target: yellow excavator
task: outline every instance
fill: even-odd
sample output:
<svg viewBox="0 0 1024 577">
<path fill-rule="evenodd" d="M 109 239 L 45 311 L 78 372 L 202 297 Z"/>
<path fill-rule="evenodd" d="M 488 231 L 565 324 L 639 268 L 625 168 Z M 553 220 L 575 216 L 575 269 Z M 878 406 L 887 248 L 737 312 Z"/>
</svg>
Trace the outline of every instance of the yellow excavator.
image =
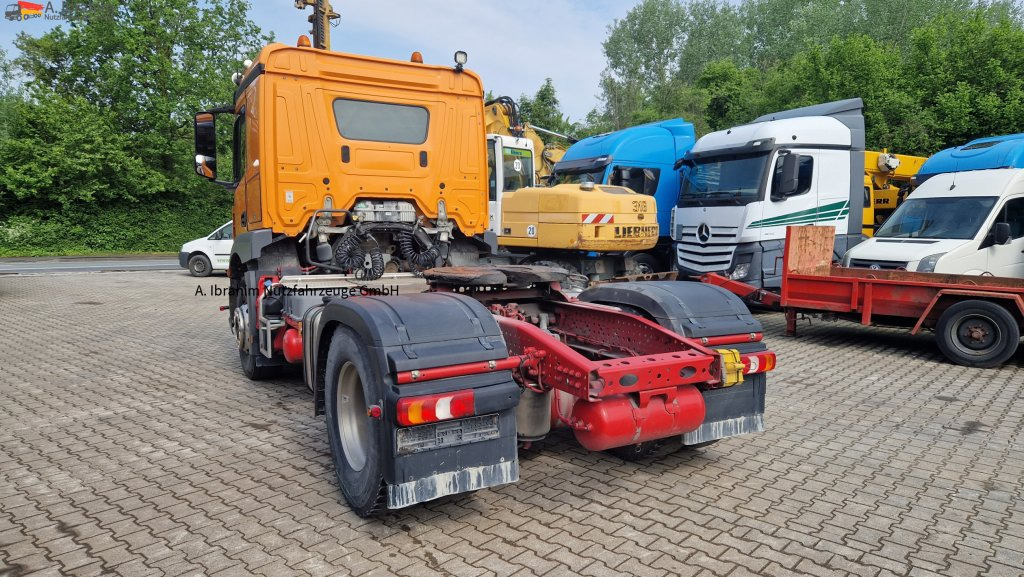
<svg viewBox="0 0 1024 577">
<path fill-rule="evenodd" d="M 499 97 L 485 103 L 485 129 L 487 133 L 489 192 L 489 226 L 485 236 L 494 259 L 559 266 L 574 274 L 575 286 L 591 281 L 655 272 L 640 255 L 653 248 L 658 240 L 657 209 L 653 196 L 639 194 L 623 186 L 612 186 L 591 182 L 579 182 L 545 186 L 556 162 L 564 156 L 567 148 L 559 144 L 544 143 L 538 133 L 550 134 L 572 143 L 572 138 L 520 121 L 517 104 L 510 97 Z"/>
<path fill-rule="evenodd" d="M 538 132 L 557 137 L 569 143 L 574 143 L 575 139 L 565 135 L 521 121 L 517 104 L 513 99 L 507 96 L 502 96 L 485 102 L 485 130 L 489 137 L 494 136 L 500 136 L 516 138 L 526 138 L 532 143 L 534 153 L 539 161 L 535 165 L 536 181 L 540 183 L 546 183 L 553 170 L 554 164 L 561 160 L 567 150 L 566 146 L 556 143 L 545 143 Z"/>
</svg>

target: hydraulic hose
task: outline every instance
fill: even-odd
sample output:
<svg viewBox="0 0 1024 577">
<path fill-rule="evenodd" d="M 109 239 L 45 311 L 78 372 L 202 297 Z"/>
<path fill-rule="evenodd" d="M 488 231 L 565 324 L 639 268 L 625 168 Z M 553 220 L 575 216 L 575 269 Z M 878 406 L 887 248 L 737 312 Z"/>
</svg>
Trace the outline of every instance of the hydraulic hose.
<svg viewBox="0 0 1024 577">
<path fill-rule="evenodd" d="M 416 239 L 412 233 L 408 232 L 402 232 L 399 236 L 399 247 L 403 258 L 412 264 L 420 268 L 432 268 L 440 254 L 440 250 L 436 244 L 432 244 L 427 248 L 423 250 L 419 249 Z"/>
<path fill-rule="evenodd" d="M 372 246 L 366 253 L 370 258 L 370 267 L 366 269 L 365 265 L 356 270 L 356 277 L 361 280 L 375 280 L 381 278 L 385 270 L 384 254 L 378 246 Z"/>
<path fill-rule="evenodd" d="M 334 261 L 340 267 L 347 269 L 359 271 L 364 268 L 366 252 L 361 247 L 361 240 L 358 234 L 351 231 L 340 238 L 336 243 L 334 250 Z"/>
</svg>

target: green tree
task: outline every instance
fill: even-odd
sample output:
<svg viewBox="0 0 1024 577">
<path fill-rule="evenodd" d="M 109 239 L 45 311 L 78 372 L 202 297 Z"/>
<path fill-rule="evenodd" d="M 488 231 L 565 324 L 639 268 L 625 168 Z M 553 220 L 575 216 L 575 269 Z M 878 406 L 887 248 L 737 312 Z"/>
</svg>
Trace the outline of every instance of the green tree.
<svg viewBox="0 0 1024 577">
<path fill-rule="evenodd" d="M 243 0 L 209 0 L 200 4 L 187 0 L 93 0 L 64 3 L 69 22 L 35 38 L 21 33 L 15 42 L 22 55 L 15 62 L 24 76 L 26 101 L 16 126 L 0 143 L 0 215 L 55 219 L 57 214 L 89 213 L 113 220 L 138 206 L 160 212 L 162 206 L 215 208 L 200 224 L 205 229 L 225 220 L 232 200 L 224 190 L 201 181 L 192 174 L 192 113 L 212 105 L 231 102 L 234 86 L 229 77 L 268 40 L 248 18 L 249 3 Z M 132 238 L 144 245 L 146 236 L 164 238 L 162 231 L 150 230 L 143 221 Z M 206 230 L 186 230 L 180 234 L 195 236 Z"/>
<path fill-rule="evenodd" d="M 562 113 L 553 82 L 551 78 L 547 78 L 535 94 L 531 97 L 524 94 L 520 96 L 518 104 L 522 121 L 541 128 L 568 135 L 575 132 L 573 124 L 569 121 L 568 117 Z M 549 142 L 556 137 L 541 133 L 542 140 Z"/>
</svg>

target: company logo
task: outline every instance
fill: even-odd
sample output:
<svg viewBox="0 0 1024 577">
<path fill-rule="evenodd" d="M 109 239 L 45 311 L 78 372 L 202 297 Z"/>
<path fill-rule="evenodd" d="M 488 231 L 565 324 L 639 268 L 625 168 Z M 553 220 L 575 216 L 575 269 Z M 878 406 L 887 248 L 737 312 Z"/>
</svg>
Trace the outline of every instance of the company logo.
<svg viewBox="0 0 1024 577">
<path fill-rule="evenodd" d="M 710 227 L 705 223 L 703 223 L 698 226 L 696 233 L 696 236 L 702 245 L 706 245 L 709 241 L 711 237 L 711 231 Z"/>
<path fill-rule="evenodd" d="M 34 18 L 42 17 L 48 20 L 64 20 L 66 19 L 62 11 L 56 9 L 51 1 L 44 4 L 24 1 L 20 1 L 16 3 L 7 4 L 5 10 L 5 19 L 13 21 L 22 21 Z"/>
<path fill-rule="evenodd" d="M 868 268 L 872 270 L 881 270 L 881 269 L 880 265 L 876 264 L 872 263 L 874 264 L 870 264 Z"/>
</svg>

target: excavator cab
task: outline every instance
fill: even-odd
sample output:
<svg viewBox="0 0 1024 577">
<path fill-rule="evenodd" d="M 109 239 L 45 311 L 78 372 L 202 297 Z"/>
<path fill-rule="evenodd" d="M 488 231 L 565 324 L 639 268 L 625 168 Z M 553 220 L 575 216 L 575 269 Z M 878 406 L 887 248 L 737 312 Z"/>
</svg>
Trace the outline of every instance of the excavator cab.
<svg viewBox="0 0 1024 577">
<path fill-rule="evenodd" d="M 529 138 L 495 134 L 487 134 L 489 228 L 487 230 L 501 235 L 501 206 L 503 193 L 517 190 L 521 188 L 536 186 L 535 167 L 535 150 L 533 142 Z"/>
</svg>

